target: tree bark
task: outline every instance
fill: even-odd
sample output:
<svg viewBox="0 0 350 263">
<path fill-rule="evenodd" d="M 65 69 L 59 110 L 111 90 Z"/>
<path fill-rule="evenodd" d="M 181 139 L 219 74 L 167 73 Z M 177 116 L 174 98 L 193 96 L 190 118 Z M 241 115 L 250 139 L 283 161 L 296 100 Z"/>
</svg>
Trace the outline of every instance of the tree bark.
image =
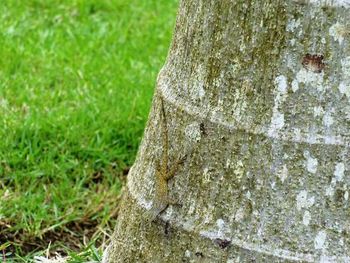
<svg viewBox="0 0 350 263">
<path fill-rule="evenodd" d="M 149 119 L 136 161 L 130 172 L 121 207 L 118 226 L 110 244 L 104 255 L 105 262 L 350 262 L 350 209 L 349 205 L 350 171 L 349 161 L 350 125 L 350 0 L 344 0 L 216 0 L 183 0 L 180 5 L 174 36 L 167 60 L 158 77 L 156 91 Z M 185 155 L 185 160 L 177 169 L 175 177 L 168 182 L 169 194 L 180 205 L 170 205 L 151 223 L 145 223 L 144 214 L 152 208 L 155 192 L 156 163 L 160 161 L 165 151 L 162 136 L 161 99 L 164 103 L 168 138 L 169 166 Z"/>
</svg>

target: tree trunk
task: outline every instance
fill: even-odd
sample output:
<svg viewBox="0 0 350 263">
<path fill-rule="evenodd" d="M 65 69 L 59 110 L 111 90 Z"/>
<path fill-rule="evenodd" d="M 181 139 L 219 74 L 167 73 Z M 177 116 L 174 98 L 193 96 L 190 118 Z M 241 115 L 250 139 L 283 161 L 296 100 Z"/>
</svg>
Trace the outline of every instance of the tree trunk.
<svg viewBox="0 0 350 263">
<path fill-rule="evenodd" d="M 124 193 L 117 229 L 109 247 L 104 254 L 104 262 L 343 262 L 350 262 L 350 208 L 349 204 L 350 178 L 349 152 L 350 134 L 350 0 L 212 0 L 183 0 L 180 5 L 174 36 L 166 64 L 160 72 L 152 108 L 137 159 L 128 176 L 128 183 Z M 178 163 L 174 178 L 168 181 L 168 195 L 180 205 L 171 204 L 151 222 L 146 222 L 145 215 L 155 207 L 154 200 L 157 193 L 156 175 L 168 161 L 166 170 Z"/>
</svg>

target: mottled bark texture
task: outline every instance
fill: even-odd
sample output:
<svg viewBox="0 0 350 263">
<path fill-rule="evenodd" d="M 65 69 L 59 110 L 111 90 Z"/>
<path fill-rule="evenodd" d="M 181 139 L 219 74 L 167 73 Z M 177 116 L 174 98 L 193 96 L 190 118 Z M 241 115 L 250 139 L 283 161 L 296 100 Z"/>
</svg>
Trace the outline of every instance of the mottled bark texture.
<svg viewBox="0 0 350 263">
<path fill-rule="evenodd" d="M 309 1 L 285 0 L 183 0 L 180 5 L 174 36 L 166 63 L 159 75 L 151 113 L 137 159 L 129 174 L 121 208 L 119 223 L 112 241 L 104 256 L 104 262 L 350 262 L 350 209 L 349 202 L 350 180 L 350 60 L 350 0 Z M 184 163 L 178 167 L 175 177 L 169 181 L 169 195 L 180 204 L 171 205 L 152 223 L 145 223 L 143 215 L 152 205 L 156 164 L 163 157 L 160 98 L 164 100 L 169 140 L 169 165 L 186 155 Z"/>
</svg>

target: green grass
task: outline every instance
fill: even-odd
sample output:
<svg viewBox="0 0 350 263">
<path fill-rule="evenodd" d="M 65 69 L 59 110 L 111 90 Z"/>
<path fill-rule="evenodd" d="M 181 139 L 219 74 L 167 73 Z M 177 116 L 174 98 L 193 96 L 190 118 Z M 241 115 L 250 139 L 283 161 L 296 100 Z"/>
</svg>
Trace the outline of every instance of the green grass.
<svg viewBox="0 0 350 263">
<path fill-rule="evenodd" d="M 0 244 L 10 244 L 5 250 L 17 257 L 18 262 L 27 262 L 31 256 L 51 241 L 68 238 L 77 246 L 61 246 L 67 242 L 53 242 L 50 248 L 66 253 L 84 248 L 83 235 L 90 237 L 90 247 L 101 243 L 103 228 L 108 232 L 113 226 L 117 212 L 118 197 L 125 175 L 125 171 L 133 162 L 143 131 L 150 105 L 157 73 L 164 62 L 169 45 L 176 13 L 177 0 L 29 0 L 25 1 L 3 0 L 0 6 L 0 198 Z"/>
</svg>

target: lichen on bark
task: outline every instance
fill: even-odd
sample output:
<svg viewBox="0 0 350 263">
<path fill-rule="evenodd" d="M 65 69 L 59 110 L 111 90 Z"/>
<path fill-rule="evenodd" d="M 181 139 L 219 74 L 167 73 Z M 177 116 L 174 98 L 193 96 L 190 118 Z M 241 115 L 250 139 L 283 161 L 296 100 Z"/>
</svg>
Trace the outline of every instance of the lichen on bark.
<svg viewBox="0 0 350 263">
<path fill-rule="evenodd" d="M 149 119 L 136 161 L 129 174 L 117 229 L 103 262 L 250 262 L 254 260 L 258 262 L 350 262 L 349 177 L 350 85 L 350 10 L 350 6 L 339 1 L 332 5 L 326 1 L 239 0 L 228 1 L 183 0 L 180 5 L 173 39 L 167 60 L 158 77 L 156 94 Z M 151 207 L 154 194 L 155 162 L 161 158 L 162 151 L 159 110 L 159 95 L 164 100 L 169 140 L 169 162 L 174 162 L 180 156 L 189 155 L 169 184 L 171 198 L 179 201 L 179 206 L 171 205 L 150 225 L 144 223 L 143 213 Z"/>
</svg>

